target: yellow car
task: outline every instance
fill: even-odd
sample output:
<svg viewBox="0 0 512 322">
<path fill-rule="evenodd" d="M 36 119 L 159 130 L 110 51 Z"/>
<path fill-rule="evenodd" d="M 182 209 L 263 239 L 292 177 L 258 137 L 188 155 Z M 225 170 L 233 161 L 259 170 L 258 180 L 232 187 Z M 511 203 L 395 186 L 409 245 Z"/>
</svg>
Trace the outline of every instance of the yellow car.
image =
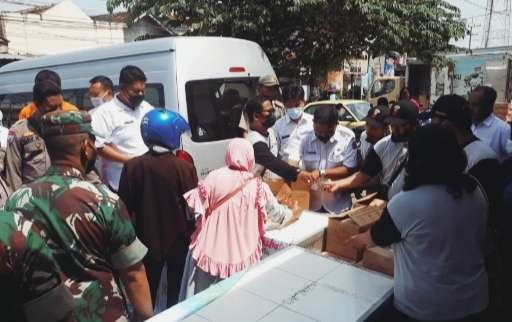
<svg viewBox="0 0 512 322">
<path fill-rule="evenodd" d="M 357 138 L 359 138 L 360 134 L 364 129 L 365 123 L 364 119 L 371 107 L 368 102 L 361 100 L 352 100 L 345 99 L 341 100 L 330 100 L 318 101 L 307 104 L 304 111 L 309 114 L 313 115 L 316 109 L 321 106 L 336 106 L 339 114 L 339 123 L 351 129 L 355 132 Z"/>
</svg>

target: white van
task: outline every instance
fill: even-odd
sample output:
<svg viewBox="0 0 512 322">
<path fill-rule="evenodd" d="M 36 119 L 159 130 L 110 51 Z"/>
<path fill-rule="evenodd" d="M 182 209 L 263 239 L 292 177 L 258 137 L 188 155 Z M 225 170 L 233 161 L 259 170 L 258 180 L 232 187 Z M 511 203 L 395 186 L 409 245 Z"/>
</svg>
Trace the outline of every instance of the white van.
<svg viewBox="0 0 512 322">
<path fill-rule="evenodd" d="M 92 108 L 88 95 L 89 80 L 96 75 L 105 75 L 111 78 L 117 86 L 120 69 L 128 64 L 140 67 L 147 76 L 146 100 L 156 107 L 164 107 L 178 112 L 188 120 L 192 130 L 190 136 L 185 136 L 182 141 L 183 148 L 193 156 L 198 174 L 202 178 L 212 170 L 223 166 L 225 149 L 228 139 L 236 136 L 236 128 L 235 121 L 244 102 L 255 95 L 259 76 L 275 73 L 262 48 L 254 42 L 231 38 L 207 37 L 171 37 L 124 44 L 64 54 L 24 60 L 12 63 L 0 68 L 0 108 L 4 114 L 4 123 L 11 125 L 17 118 L 20 108 L 30 101 L 34 77 L 41 69 L 50 69 L 55 71 L 61 76 L 64 95 L 66 100 L 84 109 Z"/>
</svg>

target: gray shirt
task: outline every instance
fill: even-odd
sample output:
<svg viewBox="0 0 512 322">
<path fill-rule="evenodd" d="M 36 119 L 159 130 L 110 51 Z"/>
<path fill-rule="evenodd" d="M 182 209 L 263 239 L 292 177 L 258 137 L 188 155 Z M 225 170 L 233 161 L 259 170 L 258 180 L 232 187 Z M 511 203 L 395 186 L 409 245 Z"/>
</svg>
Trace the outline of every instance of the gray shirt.
<svg viewBox="0 0 512 322">
<path fill-rule="evenodd" d="M 389 213 L 401 236 L 401 241 L 392 245 L 394 253 L 395 269 L 394 304 L 398 310 L 415 319 L 428 321 L 439 320 L 456 320 L 483 311 L 488 303 L 488 288 L 487 275 L 484 262 L 484 254 L 488 205 L 480 187 L 471 193 L 466 193 L 458 200 L 447 192 L 446 186 L 428 185 L 397 194 L 390 202 L 388 206 Z"/>
</svg>

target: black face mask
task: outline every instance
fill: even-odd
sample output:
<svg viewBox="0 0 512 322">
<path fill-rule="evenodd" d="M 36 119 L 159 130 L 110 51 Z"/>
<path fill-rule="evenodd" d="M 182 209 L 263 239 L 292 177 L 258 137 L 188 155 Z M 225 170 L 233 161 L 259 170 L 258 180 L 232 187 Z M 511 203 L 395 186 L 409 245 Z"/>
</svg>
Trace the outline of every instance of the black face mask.
<svg viewBox="0 0 512 322">
<path fill-rule="evenodd" d="M 276 123 L 277 119 L 275 115 L 273 114 L 271 114 L 271 115 L 267 117 L 263 123 L 263 126 L 268 129 L 269 128 L 270 128 Z"/>
<path fill-rule="evenodd" d="M 135 108 L 136 107 L 140 105 L 144 99 L 144 94 L 140 95 L 129 96 L 128 99 L 128 100 L 131 106 Z"/>
</svg>

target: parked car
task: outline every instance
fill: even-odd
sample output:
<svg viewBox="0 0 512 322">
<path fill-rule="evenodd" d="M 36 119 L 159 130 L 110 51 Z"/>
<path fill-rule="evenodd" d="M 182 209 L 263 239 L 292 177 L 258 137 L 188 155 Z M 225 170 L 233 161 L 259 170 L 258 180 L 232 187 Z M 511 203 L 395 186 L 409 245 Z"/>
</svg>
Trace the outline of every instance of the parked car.
<svg viewBox="0 0 512 322">
<path fill-rule="evenodd" d="M 318 101 L 307 104 L 305 108 L 305 112 L 313 115 L 316 109 L 321 106 L 335 106 L 338 110 L 339 115 L 338 118 L 340 124 L 349 128 L 354 131 L 357 139 L 359 140 L 360 135 L 364 129 L 365 123 L 364 119 L 370 109 L 370 105 L 368 102 L 361 100 L 326 100 L 324 101 Z"/>
</svg>

